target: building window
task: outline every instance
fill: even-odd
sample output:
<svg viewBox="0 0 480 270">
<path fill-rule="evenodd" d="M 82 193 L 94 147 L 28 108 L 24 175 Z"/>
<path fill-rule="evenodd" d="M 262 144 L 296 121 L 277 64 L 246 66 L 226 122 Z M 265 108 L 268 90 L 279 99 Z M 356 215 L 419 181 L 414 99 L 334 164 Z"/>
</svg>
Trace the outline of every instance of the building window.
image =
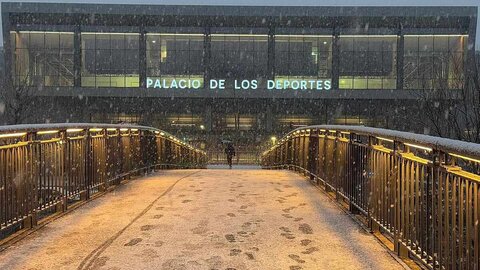
<svg viewBox="0 0 480 270">
<path fill-rule="evenodd" d="M 375 36 L 340 36 L 339 43 L 340 50 L 339 81 L 339 89 L 396 89 L 396 60 L 397 36 Z"/>
<path fill-rule="evenodd" d="M 69 32 L 48 32 L 26 31 L 11 32 L 12 56 L 14 68 L 14 83 L 18 85 L 43 86 L 73 86 L 74 71 L 73 70 L 73 53 L 74 49 L 73 42 L 73 33 Z"/>
<path fill-rule="evenodd" d="M 82 87 L 139 87 L 139 34 L 131 33 L 82 33 Z"/>
<path fill-rule="evenodd" d="M 339 125 L 362 125 L 374 127 L 384 127 L 386 123 L 385 119 L 379 118 L 368 118 L 367 116 L 357 115 L 345 115 L 345 116 L 337 118 L 334 119 L 334 124 Z"/>
<path fill-rule="evenodd" d="M 332 47 L 332 36 L 300 35 L 277 35 L 275 38 L 275 80 L 302 79 L 331 79 Z"/>
<path fill-rule="evenodd" d="M 405 35 L 404 40 L 404 89 L 460 89 L 463 87 L 464 75 L 464 65 L 467 42 L 467 36 L 459 35 Z"/>
<path fill-rule="evenodd" d="M 211 66 L 213 79 L 257 79 L 261 84 L 261 80 L 266 77 L 267 72 L 268 50 L 268 35 L 244 34 L 211 34 Z"/>
<path fill-rule="evenodd" d="M 200 116 L 195 114 L 170 114 L 172 115 L 167 115 L 165 118 L 166 122 L 163 126 L 169 130 L 195 130 L 200 129 L 200 128 L 204 123 L 203 117 Z"/>
<path fill-rule="evenodd" d="M 198 80 L 203 84 L 204 68 L 203 63 L 204 34 L 155 34 L 153 33 L 146 36 L 147 46 L 147 77 L 153 77 L 164 80 L 168 84 L 173 80 L 183 79 Z"/>
<path fill-rule="evenodd" d="M 317 118 L 304 114 L 305 115 L 295 114 L 291 115 L 278 115 L 276 118 L 276 124 L 275 129 L 278 131 L 283 132 L 287 132 L 296 128 L 301 127 L 302 127 L 314 124 L 320 124 L 321 120 Z"/>
<path fill-rule="evenodd" d="M 90 117 L 90 121 L 93 123 L 110 123 L 115 124 L 124 123 L 139 124 L 142 118 L 140 114 L 118 113 L 93 113 Z"/>
</svg>

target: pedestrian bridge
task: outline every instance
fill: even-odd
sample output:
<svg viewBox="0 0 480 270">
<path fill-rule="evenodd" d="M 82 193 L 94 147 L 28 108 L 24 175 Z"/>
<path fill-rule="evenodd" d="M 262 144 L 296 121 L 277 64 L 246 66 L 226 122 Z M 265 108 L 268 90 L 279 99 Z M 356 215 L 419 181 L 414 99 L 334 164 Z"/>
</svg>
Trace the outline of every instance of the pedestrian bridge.
<svg viewBox="0 0 480 270">
<path fill-rule="evenodd" d="M 1 216 L 0 269 L 331 269 L 402 269 L 419 266 L 434 269 L 478 269 L 479 263 L 479 145 L 415 134 L 354 126 L 315 126 L 294 130 L 281 139 L 263 154 L 261 167 L 244 166 L 229 170 L 220 166 L 206 168 L 206 154 L 165 132 L 148 127 L 88 124 L 58 124 L 3 127 L 0 131 L 0 204 Z"/>
</svg>

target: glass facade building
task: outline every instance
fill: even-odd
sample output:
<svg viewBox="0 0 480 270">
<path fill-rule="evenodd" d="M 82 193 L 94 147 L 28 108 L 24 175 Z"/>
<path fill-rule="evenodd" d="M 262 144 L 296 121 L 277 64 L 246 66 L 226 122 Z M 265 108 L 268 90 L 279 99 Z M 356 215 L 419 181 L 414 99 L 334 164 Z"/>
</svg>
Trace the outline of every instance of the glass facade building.
<svg viewBox="0 0 480 270">
<path fill-rule="evenodd" d="M 128 122 L 155 126 L 176 134 L 195 134 L 196 138 L 213 134 L 217 136 L 243 136 L 247 140 L 258 142 L 257 134 L 271 136 L 306 124 L 356 124 L 423 132 L 424 125 L 420 121 L 416 127 L 407 119 L 420 119 L 418 96 L 428 90 L 440 89 L 455 92 L 462 88 L 473 70 L 477 19 L 477 7 L 312 7 L 246 6 L 148 5 L 21 3 L 2 3 L 2 22 L 7 77 L 16 86 L 32 87 L 40 111 L 32 122 Z M 294 89 L 300 83 L 328 82 L 331 86 L 327 89 Z M 213 87 L 212 81 L 225 80 L 225 88 Z M 271 82 L 288 86 L 283 89 L 269 88 Z M 250 87 L 255 80 L 257 87 L 239 88 L 245 80 Z M 199 87 L 168 87 L 192 83 Z"/>
<path fill-rule="evenodd" d="M 260 81 L 272 78 L 278 80 L 318 79 L 331 80 L 334 61 L 332 54 L 332 36 L 300 35 L 277 35 L 273 38 L 274 48 L 273 53 L 274 73 L 271 77 L 268 69 L 269 57 L 269 37 L 265 35 L 239 34 L 211 34 L 207 53 L 205 46 L 205 34 L 185 34 L 147 33 L 144 40 L 146 49 L 143 55 L 140 49 L 140 33 L 94 33 L 81 33 L 81 87 L 104 88 L 140 88 L 140 75 L 141 65 L 145 65 L 146 76 L 165 80 L 169 82 L 174 79 L 194 79 L 204 81 L 207 67 L 210 71 L 210 78 L 221 79 L 255 79 Z M 407 35 L 403 37 L 403 65 L 399 67 L 397 45 L 400 37 L 389 35 L 340 35 L 338 39 L 338 89 L 397 89 L 398 67 L 403 70 L 403 84 L 405 89 L 435 89 L 441 87 L 460 90 L 465 74 L 468 35 Z M 73 32 L 39 31 L 11 31 L 12 55 L 15 83 L 49 87 L 66 86 L 74 86 L 74 47 Z M 208 67 L 205 57 L 206 53 L 211 55 Z M 146 61 L 139 61 L 142 56 Z"/>
<path fill-rule="evenodd" d="M 7 41 L 8 61 L 13 68 L 10 75 L 15 83 L 39 87 L 68 87 L 101 89 L 106 88 L 145 88 L 145 79 L 158 79 L 167 84 L 175 80 L 198 80 L 202 89 L 209 89 L 208 80 L 228 80 L 226 88 L 234 88 L 232 80 L 258 80 L 259 89 L 266 89 L 266 81 L 330 80 L 334 90 L 392 90 L 461 89 L 467 70 L 468 54 L 475 40 L 468 37 L 475 34 L 476 8 L 461 7 L 453 9 L 435 7 L 421 8 L 412 7 L 398 8 L 347 8 L 350 13 L 341 8 L 325 7 L 307 8 L 327 15 L 305 16 L 306 8 L 266 7 L 204 7 L 195 14 L 188 12 L 195 7 L 167 6 L 136 6 L 131 12 L 123 5 L 111 5 L 103 11 L 95 9 L 93 18 L 85 19 L 94 5 L 66 5 L 65 8 L 78 7 L 69 19 L 62 18 L 52 24 L 53 20 L 61 15 L 57 10 L 36 12 L 49 4 L 27 4 L 25 10 L 14 4 L 4 4 L 3 11 L 8 23 L 2 27 Z"/>
</svg>

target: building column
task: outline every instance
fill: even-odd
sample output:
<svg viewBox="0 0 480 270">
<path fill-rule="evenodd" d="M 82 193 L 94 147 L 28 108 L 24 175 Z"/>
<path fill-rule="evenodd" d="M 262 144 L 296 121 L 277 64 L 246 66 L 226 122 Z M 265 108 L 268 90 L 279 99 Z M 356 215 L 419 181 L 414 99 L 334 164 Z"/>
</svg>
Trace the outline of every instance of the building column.
<svg viewBox="0 0 480 270">
<path fill-rule="evenodd" d="M 274 115 L 273 117 L 272 109 L 270 104 L 266 104 L 265 117 L 265 128 L 266 132 L 271 133 L 273 129 L 273 121 Z"/>
<path fill-rule="evenodd" d="M 4 99 L 6 99 L 12 95 L 14 82 L 14 67 L 13 62 L 14 49 L 16 49 L 11 47 L 10 32 L 8 31 L 11 27 L 9 17 L 9 13 L 2 12 L 3 41 L 4 63 L 5 87 L 1 91 L 9 91 L 4 93 Z M 8 117 L 5 111 L 0 114 L 0 124 L 8 124 Z M 3 103 L 6 103 L 6 100 L 3 100 Z"/>
<path fill-rule="evenodd" d="M 275 79 L 275 28 L 272 26 L 270 26 L 268 32 L 268 50 L 267 71 L 267 78 L 271 80 Z"/>
<path fill-rule="evenodd" d="M 80 26 L 76 26 L 74 30 L 74 57 L 73 62 L 74 62 L 73 66 L 74 70 L 74 86 L 77 87 L 81 87 L 81 70 L 82 60 L 81 35 L 81 31 Z"/>
<path fill-rule="evenodd" d="M 332 79 L 331 77 L 332 83 L 332 89 L 339 89 L 339 83 L 340 71 L 339 67 L 340 63 L 340 57 L 339 30 L 336 26 L 333 30 L 332 45 Z"/>
<path fill-rule="evenodd" d="M 476 77 L 474 76 L 478 76 L 477 72 L 475 52 L 476 29 L 477 23 L 477 17 L 476 15 L 472 15 L 471 17 L 470 15 L 470 22 L 468 32 L 467 50 L 466 55 L 467 59 L 465 64 L 466 66 L 466 73 L 467 83 L 474 83 L 470 80 Z"/>
<path fill-rule="evenodd" d="M 398 29 L 397 38 L 397 45 L 396 56 L 397 54 L 396 60 L 397 58 L 396 65 L 396 72 L 397 76 L 396 81 L 396 89 L 400 90 L 403 89 L 404 79 L 404 39 L 403 26 L 404 25 L 400 24 Z"/>
<path fill-rule="evenodd" d="M 139 47 L 139 75 L 140 87 L 142 88 L 146 88 L 147 68 L 147 63 L 146 56 L 147 58 L 146 47 L 146 41 L 147 43 L 146 37 L 146 33 L 144 25 L 140 26 Z"/>
<path fill-rule="evenodd" d="M 6 68 L 4 69 L 5 75 L 6 84 L 9 85 L 13 85 L 14 79 L 13 80 L 14 72 L 11 71 L 14 69 L 13 60 L 14 51 L 12 51 L 16 48 L 12 48 L 11 44 L 10 33 L 9 31 L 11 28 L 9 13 L 2 12 L 2 16 L 3 38 L 3 43 L 4 59 L 4 63 Z"/>
<path fill-rule="evenodd" d="M 211 105 L 206 105 L 205 108 L 205 113 L 204 118 L 205 116 L 204 124 L 206 133 L 207 132 L 211 132 L 212 130 L 212 110 Z"/>
<path fill-rule="evenodd" d="M 203 58 L 204 80 L 204 88 L 208 88 L 209 86 L 208 84 L 211 78 L 211 68 L 210 64 L 211 56 L 211 31 L 210 27 L 205 27 L 204 34 Z"/>
</svg>

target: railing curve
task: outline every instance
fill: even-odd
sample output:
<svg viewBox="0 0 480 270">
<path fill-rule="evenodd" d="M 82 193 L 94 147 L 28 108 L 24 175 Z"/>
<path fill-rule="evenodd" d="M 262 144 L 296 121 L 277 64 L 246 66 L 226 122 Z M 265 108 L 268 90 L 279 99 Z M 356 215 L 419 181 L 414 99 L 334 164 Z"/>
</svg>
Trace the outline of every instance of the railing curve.
<svg viewBox="0 0 480 270">
<path fill-rule="evenodd" d="M 0 126 L 0 240 L 20 229 L 35 226 L 40 219 L 54 213 L 65 210 L 71 205 L 82 200 L 86 200 L 135 174 L 140 174 L 155 169 L 182 168 L 202 168 L 206 166 L 206 153 L 189 145 L 168 133 L 151 127 L 131 125 L 76 123 L 46 124 Z"/>
<path fill-rule="evenodd" d="M 261 164 L 266 169 L 277 169 L 284 168 L 294 170 L 309 176 L 313 183 L 323 186 L 340 201 L 348 204 L 351 211 L 364 216 L 371 230 L 381 232 L 393 242 L 395 251 L 401 256 L 415 258 L 430 269 L 479 269 L 480 237 L 480 145 L 471 143 L 436 137 L 383 129 L 355 126 L 321 125 L 300 128 L 290 132 L 263 154 Z"/>
</svg>

